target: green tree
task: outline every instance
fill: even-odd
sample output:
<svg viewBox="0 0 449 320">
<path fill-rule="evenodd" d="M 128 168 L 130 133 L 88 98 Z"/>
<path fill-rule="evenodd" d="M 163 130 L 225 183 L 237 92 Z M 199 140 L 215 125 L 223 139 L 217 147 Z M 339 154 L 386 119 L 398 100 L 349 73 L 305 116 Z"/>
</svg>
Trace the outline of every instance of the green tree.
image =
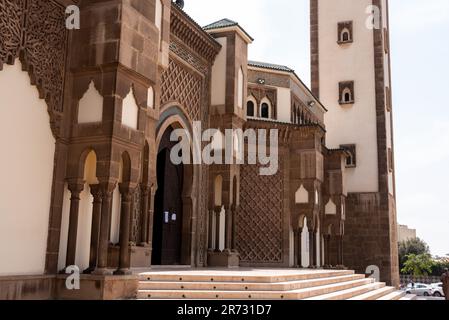
<svg viewBox="0 0 449 320">
<path fill-rule="evenodd" d="M 432 268 L 434 263 L 430 254 L 421 254 L 419 255 L 411 254 L 407 255 L 407 259 L 404 264 L 404 266 L 401 271 L 402 273 L 407 274 L 414 276 L 426 276 L 432 272 Z"/>
<path fill-rule="evenodd" d="M 430 250 L 429 247 L 426 242 L 418 238 L 414 238 L 416 239 L 411 239 L 399 243 L 399 256 L 400 270 L 404 269 L 404 265 L 407 260 L 407 256 L 411 254 L 418 255 L 426 254 L 430 254 Z"/>
</svg>

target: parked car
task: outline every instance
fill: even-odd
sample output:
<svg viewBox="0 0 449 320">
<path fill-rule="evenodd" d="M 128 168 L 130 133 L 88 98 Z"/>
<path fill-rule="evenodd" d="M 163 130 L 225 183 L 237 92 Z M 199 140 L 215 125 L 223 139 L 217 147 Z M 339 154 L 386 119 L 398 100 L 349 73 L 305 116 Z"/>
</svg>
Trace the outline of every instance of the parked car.
<svg viewBox="0 0 449 320">
<path fill-rule="evenodd" d="M 408 284 L 405 290 L 407 294 L 413 294 L 419 296 L 432 296 L 432 287 L 428 285 L 421 283 L 412 283 Z"/>
<path fill-rule="evenodd" d="M 437 297 L 444 297 L 443 286 L 443 284 L 441 283 L 433 283 L 435 284 L 431 284 L 432 292 L 432 296 Z"/>
</svg>

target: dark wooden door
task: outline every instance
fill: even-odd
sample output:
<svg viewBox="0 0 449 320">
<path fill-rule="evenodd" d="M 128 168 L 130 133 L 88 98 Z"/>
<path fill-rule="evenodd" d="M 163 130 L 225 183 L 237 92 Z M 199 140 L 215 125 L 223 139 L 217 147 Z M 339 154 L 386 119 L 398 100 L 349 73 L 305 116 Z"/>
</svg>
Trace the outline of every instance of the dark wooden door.
<svg viewBox="0 0 449 320">
<path fill-rule="evenodd" d="M 180 264 L 181 256 L 182 224 L 183 218 L 182 206 L 183 170 L 183 165 L 174 165 L 170 160 L 171 144 L 166 144 L 164 148 L 159 151 L 157 162 L 157 171 L 158 189 L 155 198 L 155 209 L 153 239 L 153 250 L 152 265 L 176 265 Z M 162 140 L 161 147 L 164 147 L 163 142 Z"/>
</svg>

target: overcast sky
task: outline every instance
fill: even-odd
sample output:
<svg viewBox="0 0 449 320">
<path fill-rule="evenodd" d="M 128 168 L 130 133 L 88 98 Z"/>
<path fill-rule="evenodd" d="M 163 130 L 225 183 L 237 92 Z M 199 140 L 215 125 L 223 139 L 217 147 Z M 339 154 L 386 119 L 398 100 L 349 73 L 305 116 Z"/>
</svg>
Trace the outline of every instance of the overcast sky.
<svg viewBox="0 0 449 320">
<path fill-rule="evenodd" d="M 390 0 L 390 24 L 392 57 L 395 141 L 397 196 L 397 209 L 399 223 L 417 229 L 418 235 L 430 245 L 432 253 L 438 255 L 449 254 L 449 0 Z M 309 0 L 186 0 L 185 11 L 202 26 L 223 18 L 228 18 L 238 22 L 255 40 L 249 50 L 249 59 L 286 65 L 296 70 L 298 75 L 309 85 L 310 82 L 309 27 Z"/>
</svg>

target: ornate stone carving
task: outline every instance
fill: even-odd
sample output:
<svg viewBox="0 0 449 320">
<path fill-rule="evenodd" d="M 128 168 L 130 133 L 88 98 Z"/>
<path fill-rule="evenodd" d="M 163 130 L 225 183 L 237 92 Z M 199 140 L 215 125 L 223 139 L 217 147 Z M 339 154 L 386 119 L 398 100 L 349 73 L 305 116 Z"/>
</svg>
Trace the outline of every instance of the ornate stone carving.
<svg viewBox="0 0 449 320">
<path fill-rule="evenodd" d="M 13 64 L 16 58 L 20 58 L 24 69 L 29 73 L 32 84 L 37 86 L 41 98 L 46 100 L 51 119 L 53 133 L 58 136 L 60 127 L 58 123 L 62 117 L 55 115 L 63 112 L 63 93 L 65 74 L 65 66 L 67 31 L 65 27 L 65 12 L 63 7 L 53 1 L 39 0 L 28 1 L 22 0 L 0 0 L 0 71 L 3 63 Z"/>
<path fill-rule="evenodd" d="M 280 164 L 278 174 L 271 176 L 260 176 L 259 173 L 260 166 L 254 165 L 245 165 L 241 167 L 240 201 L 240 206 L 236 213 L 236 246 L 241 258 L 242 262 L 261 264 L 266 263 L 282 263 L 283 241 L 283 181 L 282 164 Z"/>
<path fill-rule="evenodd" d="M 186 110 L 191 120 L 193 121 L 201 119 L 201 106 L 203 87 L 203 81 L 202 77 L 188 70 L 172 59 L 170 59 L 169 68 L 162 73 L 161 98 L 162 105 L 171 102 L 179 102 Z"/>
<path fill-rule="evenodd" d="M 193 49 L 208 62 L 213 63 L 214 60 L 219 51 L 221 46 L 209 35 L 192 19 L 181 9 L 175 5 L 172 5 L 171 16 L 171 26 L 170 24 L 171 33 L 183 42 L 188 46 Z"/>
<path fill-rule="evenodd" d="M 141 211 L 141 202 L 142 204 L 141 195 L 141 189 L 139 185 L 133 195 L 132 203 L 131 220 L 132 221 L 131 228 L 131 232 L 130 241 L 135 245 L 136 245 L 142 242 L 141 239 L 142 222 L 141 221 L 142 214 Z"/>
<path fill-rule="evenodd" d="M 32 79 L 38 87 L 41 97 L 45 98 L 51 110 L 58 112 L 63 112 L 63 94 L 65 67 L 66 45 L 67 30 L 65 27 L 65 12 L 61 7 L 52 1 L 40 0 L 28 1 L 27 15 L 25 28 L 24 63 L 25 63 Z"/>
<path fill-rule="evenodd" d="M 25 0 L 0 0 L 0 71 L 3 63 L 14 64 L 14 59 L 18 56 L 23 37 L 23 19 L 25 7 Z"/>
<path fill-rule="evenodd" d="M 177 41 L 173 40 L 172 40 L 170 44 L 170 50 L 198 71 L 203 74 L 207 74 L 208 70 L 208 66 L 199 58 L 188 50 L 184 45 Z"/>
</svg>

